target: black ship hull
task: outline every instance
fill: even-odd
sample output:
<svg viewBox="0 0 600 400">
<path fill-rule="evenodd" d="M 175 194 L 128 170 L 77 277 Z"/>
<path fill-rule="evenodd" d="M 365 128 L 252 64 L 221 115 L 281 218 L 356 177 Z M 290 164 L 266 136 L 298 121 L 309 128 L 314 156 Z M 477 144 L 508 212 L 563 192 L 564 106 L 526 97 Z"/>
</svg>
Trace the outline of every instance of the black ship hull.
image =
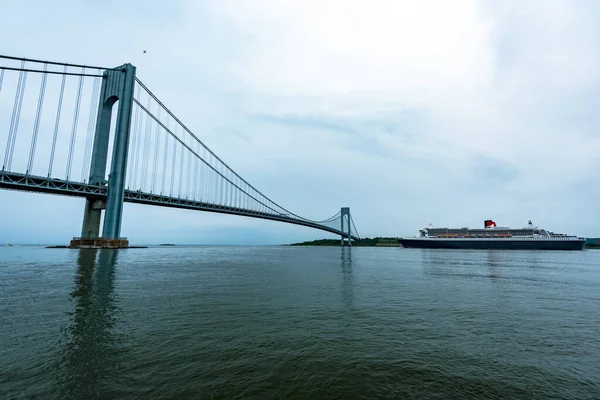
<svg viewBox="0 0 600 400">
<path fill-rule="evenodd" d="M 454 249 L 491 249 L 514 250 L 583 250 L 586 241 L 577 239 L 569 240 L 558 240 L 520 239 L 516 240 L 506 239 L 454 239 L 432 238 L 427 239 L 421 238 L 404 238 L 406 239 L 398 239 L 402 246 L 408 248 L 423 248 Z"/>
</svg>

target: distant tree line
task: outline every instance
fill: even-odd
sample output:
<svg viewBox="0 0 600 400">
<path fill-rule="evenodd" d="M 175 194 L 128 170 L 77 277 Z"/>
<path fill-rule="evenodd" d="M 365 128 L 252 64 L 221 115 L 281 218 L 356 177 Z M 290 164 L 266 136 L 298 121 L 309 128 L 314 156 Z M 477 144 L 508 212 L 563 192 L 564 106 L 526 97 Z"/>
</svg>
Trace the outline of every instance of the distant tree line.
<svg viewBox="0 0 600 400">
<path fill-rule="evenodd" d="M 587 238 L 586 241 L 586 247 L 589 248 L 600 248 L 600 238 Z"/>
<path fill-rule="evenodd" d="M 359 240 L 352 240 L 352 246 L 377 246 L 394 245 L 398 244 L 398 239 L 391 237 L 376 237 L 372 238 L 362 238 Z M 320 239 L 316 240 L 298 243 L 290 244 L 292 246 L 340 246 L 340 239 Z"/>
</svg>

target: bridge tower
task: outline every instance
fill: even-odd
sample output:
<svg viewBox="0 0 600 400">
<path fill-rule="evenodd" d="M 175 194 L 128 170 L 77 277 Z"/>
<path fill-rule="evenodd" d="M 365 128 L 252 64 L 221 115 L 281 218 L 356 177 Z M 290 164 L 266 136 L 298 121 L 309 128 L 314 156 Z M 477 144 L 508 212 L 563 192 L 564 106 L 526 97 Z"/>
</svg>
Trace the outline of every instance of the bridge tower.
<svg viewBox="0 0 600 400">
<path fill-rule="evenodd" d="M 346 217 L 347 223 L 347 232 L 348 246 L 352 247 L 351 230 L 351 223 L 350 208 L 348 207 L 342 207 L 341 210 L 341 227 L 340 231 L 342 232 L 341 239 L 341 246 L 345 245 L 344 244 L 344 217 Z"/>
<path fill-rule="evenodd" d="M 88 197 L 85 205 L 81 239 L 72 241 L 71 246 L 91 244 L 103 247 L 127 247 L 128 243 L 124 240 L 118 241 L 120 233 L 123 209 L 126 172 L 135 82 L 136 68 L 130 64 L 125 64 L 114 69 L 106 70 L 103 75 L 91 161 L 89 183 L 93 185 L 108 184 L 108 192 L 106 200 Z M 106 174 L 111 121 L 113 106 L 118 101 L 117 116 L 110 171 L 107 179 Z M 100 237 L 100 223 L 103 208 L 105 212 L 103 229 Z"/>
</svg>

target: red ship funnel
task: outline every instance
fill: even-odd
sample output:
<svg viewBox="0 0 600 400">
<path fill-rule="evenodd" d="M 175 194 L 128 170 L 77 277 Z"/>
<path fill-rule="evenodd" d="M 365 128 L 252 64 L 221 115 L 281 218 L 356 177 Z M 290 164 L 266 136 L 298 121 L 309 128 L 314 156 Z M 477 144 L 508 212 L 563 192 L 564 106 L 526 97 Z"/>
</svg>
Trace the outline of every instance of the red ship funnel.
<svg viewBox="0 0 600 400">
<path fill-rule="evenodd" d="M 484 223 L 484 228 L 496 227 L 497 226 L 495 222 L 492 220 L 485 220 Z"/>
</svg>

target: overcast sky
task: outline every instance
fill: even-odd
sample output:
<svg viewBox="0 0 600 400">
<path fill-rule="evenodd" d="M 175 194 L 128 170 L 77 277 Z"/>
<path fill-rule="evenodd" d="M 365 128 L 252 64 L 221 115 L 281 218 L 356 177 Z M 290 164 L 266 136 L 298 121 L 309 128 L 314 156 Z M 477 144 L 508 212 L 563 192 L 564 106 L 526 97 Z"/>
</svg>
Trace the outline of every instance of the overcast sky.
<svg viewBox="0 0 600 400">
<path fill-rule="evenodd" d="M 325 219 L 348 205 L 361 236 L 413 236 L 423 226 L 480 227 L 488 217 L 503 226 L 522 227 L 529 221 L 556 232 L 600 237 L 600 185 L 600 103 L 600 3 L 594 0 L 484 1 L 314 0 L 198 1 L 4 1 L 0 15 L 0 54 L 105 66 L 136 65 L 138 77 L 216 153 L 258 189 L 283 206 L 309 219 Z M 334 236 L 307 228 L 234 216 L 125 204 L 122 234 L 135 243 L 276 244 Z M 0 191 L 0 243 L 64 243 L 80 233 L 84 204 L 83 199 Z M 0 157 L 4 153 L 8 122 L 0 120 Z"/>
</svg>

